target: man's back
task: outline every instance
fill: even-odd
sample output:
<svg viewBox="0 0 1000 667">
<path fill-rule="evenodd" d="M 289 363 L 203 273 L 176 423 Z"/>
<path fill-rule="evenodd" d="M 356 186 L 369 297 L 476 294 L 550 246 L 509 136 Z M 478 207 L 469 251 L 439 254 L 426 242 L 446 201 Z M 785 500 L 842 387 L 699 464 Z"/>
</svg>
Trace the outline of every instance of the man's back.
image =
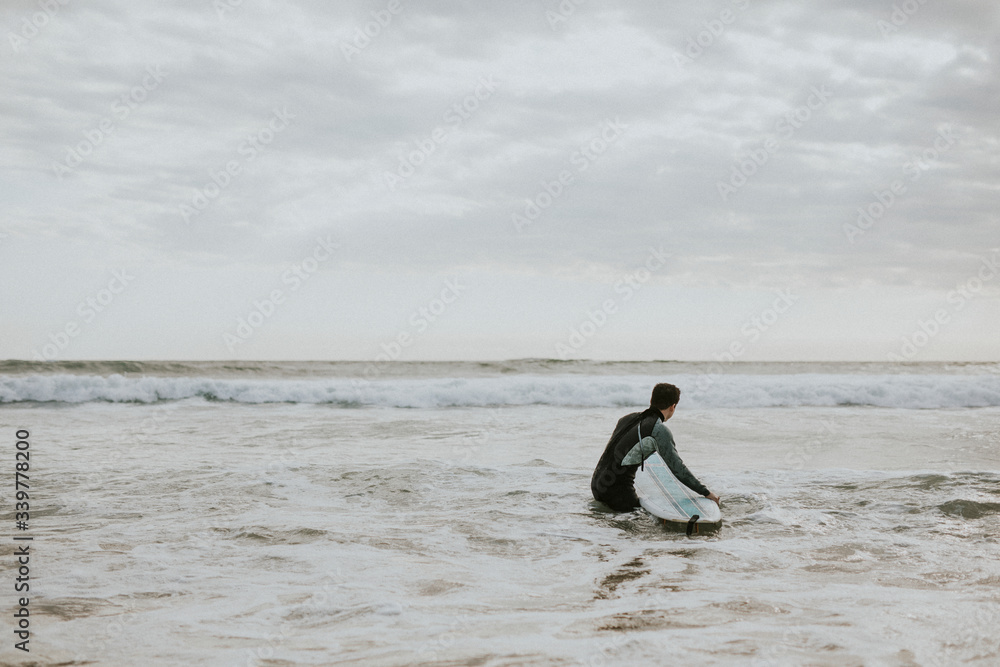
<svg viewBox="0 0 1000 667">
<path fill-rule="evenodd" d="M 635 473 L 644 460 L 654 452 L 658 452 L 675 477 L 685 485 L 696 492 L 717 501 L 717 497 L 713 494 L 690 472 L 677 453 L 672 434 L 662 421 L 673 415 L 675 404 L 667 412 L 651 407 L 644 411 L 628 414 L 619 420 L 592 477 L 591 489 L 595 499 L 608 505 L 616 511 L 628 511 L 640 505 L 634 489 Z"/>
<path fill-rule="evenodd" d="M 626 511 L 638 506 L 639 502 L 634 490 L 634 475 L 640 463 L 623 465 L 623 460 L 640 442 L 643 437 L 650 436 L 656 423 L 663 418 L 657 410 L 649 409 L 641 412 L 630 413 L 619 420 L 592 477 L 591 489 L 595 499 L 603 502 L 618 511 Z"/>
</svg>

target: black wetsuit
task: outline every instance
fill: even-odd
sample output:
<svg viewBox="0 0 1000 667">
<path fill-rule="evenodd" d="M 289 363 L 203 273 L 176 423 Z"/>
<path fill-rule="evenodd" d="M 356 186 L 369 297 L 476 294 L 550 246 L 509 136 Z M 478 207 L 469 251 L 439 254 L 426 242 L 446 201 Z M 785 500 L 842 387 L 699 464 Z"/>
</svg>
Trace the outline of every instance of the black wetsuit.
<svg viewBox="0 0 1000 667">
<path fill-rule="evenodd" d="M 628 511 L 640 505 L 634 489 L 634 478 L 640 463 L 623 464 L 623 459 L 644 439 L 653 435 L 654 429 L 663 418 L 659 410 L 650 408 L 642 412 L 632 413 L 620 419 L 593 474 L 591 486 L 594 498 L 606 504 L 616 511 Z M 661 437 L 656 439 L 656 449 L 676 477 L 687 486 L 701 495 L 708 496 L 710 492 L 687 468 L 676 452 L 671 434 L 664 424 L 665 435 L 658 433 Z M 641 447 L 638 453 L 643 459 L 653 452 L 644 453 Z"/>
</svg>

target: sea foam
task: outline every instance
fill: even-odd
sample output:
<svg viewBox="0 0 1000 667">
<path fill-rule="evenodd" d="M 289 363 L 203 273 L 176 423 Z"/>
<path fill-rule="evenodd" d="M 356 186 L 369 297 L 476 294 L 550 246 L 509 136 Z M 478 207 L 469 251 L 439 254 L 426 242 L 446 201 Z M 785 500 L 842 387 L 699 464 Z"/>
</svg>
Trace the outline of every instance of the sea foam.
<svg viewBox="0 0 1000 667">
<path fill-rule="evenodd" d="M 416 408 L 544 405 L 582 407 L 640 407 L 647 404 L 652 384 L 667 380 L 682 388 L 682 405 L 687 408 L 743 408 L 852 405 L 897 408 L 958 408 L 1000 406 L 1000 377 L 993 375 L 918 375 L 812 374 L 705 374 L 677 374 L 667 378 L 639 375 L 620 376 L 564 374 L 468 378 L 401 378 L 368 380 L 360 378 L 338 377 L 314 379 L 235 379 L 231 378 L 48 374 L 0 377 L 0 403 L 41 402 L 84 403 L 88 402 L 143 403 L 189 399 L 246 403 L 282 403 L 327 404 L 343 407 L 383 407 Z"/>
</svg>

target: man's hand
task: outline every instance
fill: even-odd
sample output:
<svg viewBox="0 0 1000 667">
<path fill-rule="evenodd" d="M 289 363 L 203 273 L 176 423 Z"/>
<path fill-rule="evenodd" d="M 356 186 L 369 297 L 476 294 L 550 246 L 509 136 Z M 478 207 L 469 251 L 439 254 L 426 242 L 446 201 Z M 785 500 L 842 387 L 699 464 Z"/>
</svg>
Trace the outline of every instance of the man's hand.
<svg viewBox="0 0 1000 667">
<path fill-rule="evenodd" d="M 718 506 L 720 502 L 720 501 L 719 497 L 714 493 L 710 492 L 710 494 L 706 497 L 711 500 L 715 502 Z"/>
</svg>

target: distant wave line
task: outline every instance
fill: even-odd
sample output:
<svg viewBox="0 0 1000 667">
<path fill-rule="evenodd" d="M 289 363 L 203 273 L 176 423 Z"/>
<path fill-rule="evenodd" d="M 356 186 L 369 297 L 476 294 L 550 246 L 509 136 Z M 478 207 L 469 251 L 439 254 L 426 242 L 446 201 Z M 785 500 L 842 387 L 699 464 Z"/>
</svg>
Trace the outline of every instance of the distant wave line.
<svg viewBox="0 0 1000 667">
<path fill-rule="evenodd" d="M 570 374 L 550 375 L 521 374 L 501 377 L 361 379 L 357 378 L 257 379 L 194 377 L 129 377 L 118 375 L 37 374 L 20 376 L 0 376 L 0 403 L 47 402 L 76 403 L 101 402 L 124 403 L 151 403 L 189 399 L 255 404 L 274 403 L 323 404 L 346 407 L 428 408 L 543 405 L 575 407 L 641 407 L 647 404 L 651 386 L 662 378 L 644 375 L 619 376 Z M 692 408 L 747 408 L 813 406 L 869 406 L 891 408 L 960 408 L 1000 406 L 1000 377 L 993 375 L 921 375 L 809 374 L 720 375 L 709 378 L 696 374 L 674 374 L 668 379 L 682 388 L 682 406 Z"/>
</svg>

